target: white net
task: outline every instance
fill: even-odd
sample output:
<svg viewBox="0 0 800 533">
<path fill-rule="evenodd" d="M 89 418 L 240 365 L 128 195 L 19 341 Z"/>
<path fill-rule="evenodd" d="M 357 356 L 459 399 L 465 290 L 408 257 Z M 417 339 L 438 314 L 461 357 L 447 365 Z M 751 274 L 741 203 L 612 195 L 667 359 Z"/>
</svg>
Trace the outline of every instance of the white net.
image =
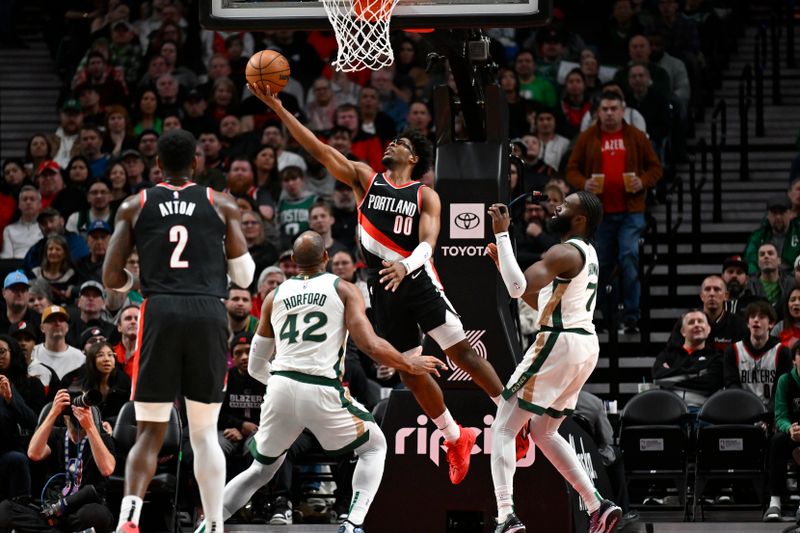
<svg viewBox="0 0 800 533">
<path fill-rule="evenodd" d="M 338 46 L 337 57 L 331 64 L 336 70 L 344 72 L 360 71 L 366 69 L 376 70 L 391 65 L 394 60 L 393 52 L 389 38 L 389 28 L 392 11 L 399 0 L 322 0 L 329 20 L 334 29 Z"/>
</svg>

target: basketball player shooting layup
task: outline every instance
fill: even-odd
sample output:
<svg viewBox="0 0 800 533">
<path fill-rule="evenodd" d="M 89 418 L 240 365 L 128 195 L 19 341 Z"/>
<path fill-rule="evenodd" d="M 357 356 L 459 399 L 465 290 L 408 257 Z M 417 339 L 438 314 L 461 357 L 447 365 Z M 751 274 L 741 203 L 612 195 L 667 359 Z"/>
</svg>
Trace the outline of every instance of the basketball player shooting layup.
<svg viewBox="0 0 800 533">
<path fill-rule="evenodd" d="M 353 476 L 353 494 L 348 517 L 340 526 L 339 533 L 363 533 L 362 524 L 382 479 L 386 450 L 385 437 L 369 412 L 351 397 L 341 382 L 344 369 L 344 346 L 349 331 L 358 347 L 378 362 L 414 375 L 425 375 L 445 366 L 439 359 L 429 356 L 403 356 L 386 341 L 376 336 L 365 314 L 363 298 L 358 288 L 325 271 L 328 256 L 322 237 L 311 230 L 298 236 L 293 246 L 293 256 L 300 273 L 286 281 L 268 295 L 262 307 L 261 319 L 250 349 L 248 373 L 268 386 L 261 409 L 261 420 L 249 448 L 255 460 L 248 469 L 231 480 L 225 488 L 224 517 L 229 517 L 244 505 L 256 491 L 270 480 L 284 461 L 286 452 L 304 428 L 308 428 L 328 453 L 356 452 L 359 457 Z M 208 531 L 201 526 L 197 533 Z"/>
<path fill-rule="evenodd" d="M 157 165 L 165 172 L 165 181 L 126 199 L 117 213 L 115 227 L 103 268 L 103 283 L 113 290 L 125 293 L 139 282 L 123 267 L 134 246 L 139 250 L 141 287 L 145 300 L 141 306 L 139 348 L 133 382 L 133 394 L 137 423 L 137 439 L 127 458 L 123 499 L 117 532 L 137 532 L 143 497 L 156 468 L 157 455 L 162 445 L 176 394 L 185 395 L 191 445 L 195 456 L 195 471 L 209 532 L 223 532 L 222 507 L 226 461 L 217 439 L 217 420 L 223 398 L 226 372 L 227 315 L 221 300 L 227 296 L 227 275 L 238 286 L 250 286 L 255 268 L 241 230 L 239 209 L 230 197 L 191 182 L 190 178 L 196 166 L 195 153 L 196 141 L 190 133 L 181 129 L 164 134 L 158 141 Z"/>
<path fill-rule="evenodd" d="M 497 265 L 512 298 L 520 298 L 539 311 L 536 339 L 509 380 L 492 427 L 491 467 L 498 508 L 496 533 L 525 532 L 525 527 L 513 512 L 513 479 L 515 468 L 514 437 L 517 431 L 531 420 L 531 436 L 539 449 L 581 496 L 590 514 L 589 533 L 605 533 L 613 531 L 621 515 L 621 509 L 611 502 L 600 497 L 572 447 L 557 431 L 564 417 L 574 410 L 580 390 L 596 366 L 599 353 L 599 346 L 593 323 L 598 277 L 598 259 L 594 247 L 589 243 L 602 217 L 602 205 L 597 197 L 582 190 L 567 197 L 548 224 L 549 229 L 561 235 L 561 243 L 551 248 L 523 274 L 515 259 L 508 232 L 510 221 L 507 206 L 496 203 L 489 208 L 497 244 L 490 244 L 487 252 Z"/>
<path fill-rule="evenodd" d="M 250 90 L 279 116 L 295 139 L 337 179 L 353 188 L 359 211 L 358 235 L 368 267 L 368 282 L 378 333 L 401 352 L 410 352 L 420 345 L 419 328 L 435 340 L 451 360 L 468 372 L 474 381 L 498 404 L 503 386 L 491 365 L 474 351 L 467 340 L 460 320 L 447 299 L 430 260 L 439 233 L 441 204 L 437 193 L 417 181 L 430 167 L 433 147 L 419 132 L 409 131 L 401 134 L 388 145 L 382 161 L 388 172 L 378 173 L 365 163 L 351 161 L 334 148 L 323 143 L 294 117 L 268 89 L 250 86 Z M 451 482 L 460 484 L 469 469 L 470 453 L 476 438 L 476 432 L 458 426 L 445 405 L 441 389 L 431 375 L 411 375 L 401 372 L 402 381 L 411 390 L 422 409 L 444 435 Z M 527 452 L 528 437 L 526 432 L 520 439 L 520 457 Z"/>
</svg>

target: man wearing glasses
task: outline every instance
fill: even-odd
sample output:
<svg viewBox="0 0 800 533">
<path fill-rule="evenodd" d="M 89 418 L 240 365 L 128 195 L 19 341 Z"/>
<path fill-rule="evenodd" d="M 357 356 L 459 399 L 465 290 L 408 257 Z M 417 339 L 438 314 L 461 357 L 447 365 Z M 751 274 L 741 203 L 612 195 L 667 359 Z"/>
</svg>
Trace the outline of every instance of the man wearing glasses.
<svg viewBox="0 0 800 533">
<path fill-rule="evenodd" d="M 437 193 L 417 180 L 432 166 L 432 145 L 420 132 L 410 130 L 402 133 L 390 142 L 383 155 L 382 164 L 388 171 L 379 173 L 365 163 L 349 160 L 334 148 L 323 143 L 282 106 L 280 100 L 267 89 L 250 87 L 251 91 L 276 113 L 302 147 L 327 168 L 334 178 L 352 187 L 358 207 L 358 236 L 368 268 L 368 283 L 378 333 L 402 353 L 420 353 L 420 329 L 436 341 L 451 360 L 468 372 L 475 382 L 494 400 L 499 401 L 503 386 L 491 365 L 475 353 L 466 338 L 460 319 L 445 295 L 431 260 L 440 229 L 441 202 Z M 476 436 L 471 429 L 461 429 L 445 406 L 442 391 L 434 379 L 428 376 L 412 376 L 401 372 L 404 384 L 411 390 L 422 409 L 444 435 L 451 482 L 459 484 L 468 472 L 471 452 Z"/>
</svg>

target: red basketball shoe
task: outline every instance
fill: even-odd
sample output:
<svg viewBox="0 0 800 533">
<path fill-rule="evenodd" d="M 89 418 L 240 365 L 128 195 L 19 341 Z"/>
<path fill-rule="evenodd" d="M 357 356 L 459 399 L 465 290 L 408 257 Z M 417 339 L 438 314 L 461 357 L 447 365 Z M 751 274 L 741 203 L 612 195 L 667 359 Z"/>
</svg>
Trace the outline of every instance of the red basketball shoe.
<svg viewBox="0 0 800 533">
<path fill-rule="evenodd" d="M 459 427 L 461 431 L 459 439 L 455 443 L 445 442 L 445 446 L 447 449 L 447 458 L 449 466 L 449 472 L 451 483 L 458 484 L 464 479 L 468 472 L 471 458 L 471 452 L 477 436 L 476 432 L 472 429 Z"/>
</svg>

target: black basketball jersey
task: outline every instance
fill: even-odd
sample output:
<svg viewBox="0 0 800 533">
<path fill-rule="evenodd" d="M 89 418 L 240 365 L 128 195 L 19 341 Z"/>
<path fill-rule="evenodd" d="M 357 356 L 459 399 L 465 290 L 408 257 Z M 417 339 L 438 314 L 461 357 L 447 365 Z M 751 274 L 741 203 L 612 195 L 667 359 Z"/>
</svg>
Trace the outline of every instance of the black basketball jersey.
<svg viewBox="0 0 800 533">
<path fill-rule="evenodd" d="M 142 190 L 139 194 L 141 209 L 134 227 L 134 238 L 140 260 L 140 281 L 144 297 L 160 294 L 203 295 L 225 298 L 227 294 L 227 265 L 225 249 L 226 226 L 213 206 L 214 194 L 212 189 L 189 183 L 182 187 L 174 187 L 163 182 L 154 187 Z"/>
<path fill-rule="evenodd" d="M 421 204 L 421 190 L 424 185 L 415 181 L 399 186 L 394 185 L 381 173 L 376 173 L 371 182 L 364 197 L 358 207 L 358 236 L 368 268 L 372 271 L 383 268 L 381 260 L 395 261 L 408 257 L 419 243 L 419 227 Z"/>
</svg>

